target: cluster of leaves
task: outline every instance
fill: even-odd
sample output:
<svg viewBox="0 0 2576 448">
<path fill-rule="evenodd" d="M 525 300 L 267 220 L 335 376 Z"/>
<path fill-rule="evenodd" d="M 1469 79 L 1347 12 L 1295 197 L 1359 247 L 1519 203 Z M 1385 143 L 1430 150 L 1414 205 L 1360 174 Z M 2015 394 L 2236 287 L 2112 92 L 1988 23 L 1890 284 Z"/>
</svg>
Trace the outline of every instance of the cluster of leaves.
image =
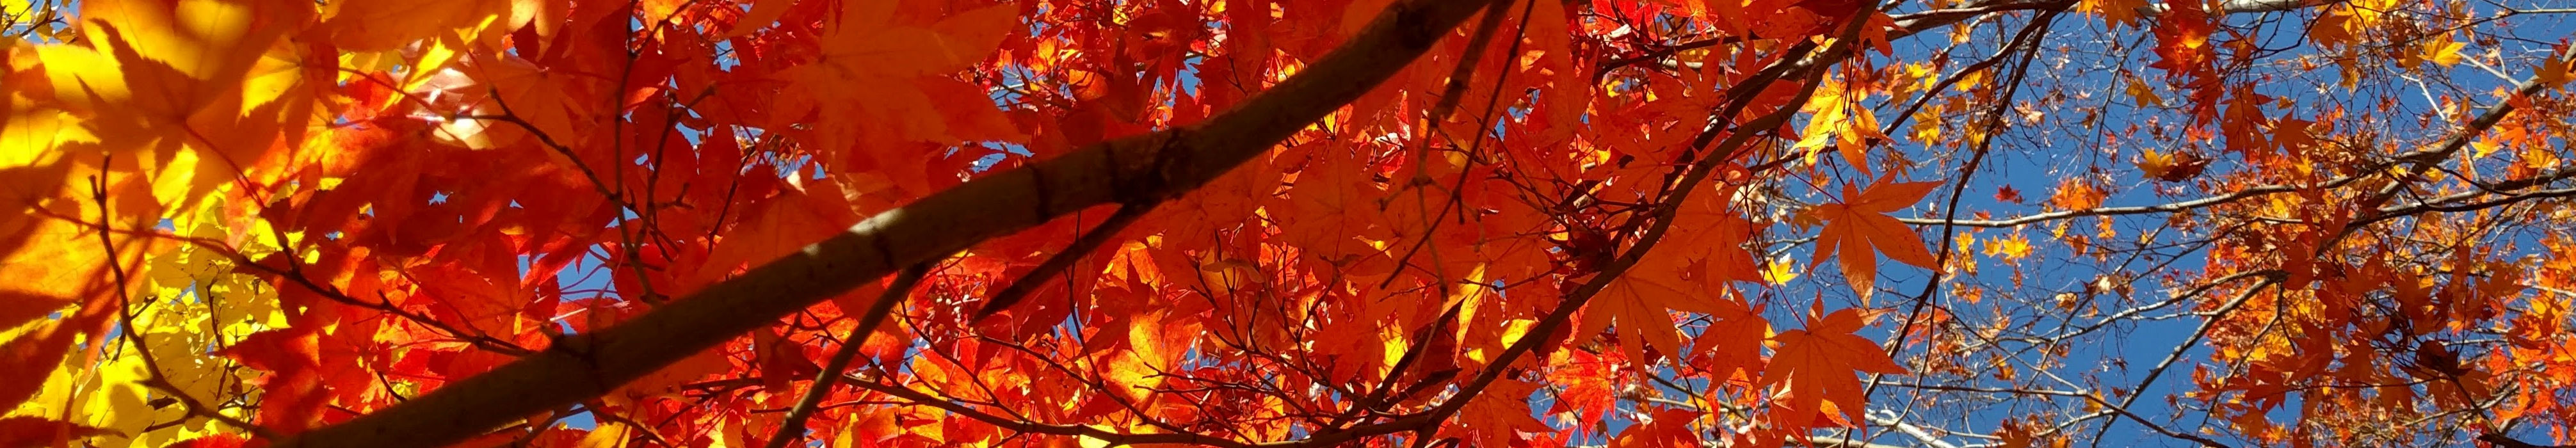
<svg viewBox="0 0 2576 448">
<path fill-rule="evenodd" d="M 2518 448 L 2576 435 L 2576 225 L 2571 56 L 2562 9 L 2440 0 L 1922 0 L 454 0 L 5 0 L 0 10 L 0 204 L 19 209 L 0 224 L 0 445 L 731 446 L 1454 446 L 1898 444 L 2019 448 L 2137 435 L 2206 446 L 2482 444 Z"/>
</svg>

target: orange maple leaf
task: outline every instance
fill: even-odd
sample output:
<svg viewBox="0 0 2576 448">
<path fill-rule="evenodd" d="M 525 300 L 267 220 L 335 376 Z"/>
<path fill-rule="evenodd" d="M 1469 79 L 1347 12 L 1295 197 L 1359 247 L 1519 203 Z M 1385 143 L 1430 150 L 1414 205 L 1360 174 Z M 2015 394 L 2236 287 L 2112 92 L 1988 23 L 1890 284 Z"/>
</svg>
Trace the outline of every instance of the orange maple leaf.
<svg viewBox="0 0 2576 448">
<path fill-rule="evenodd" d="M 2061 181 L 2047 201 L 2048 206 L 2063 210 L 2080 210 L 2100 207 L 2109 194 L 2101 188 L 2081 179 L 2067 179 Z"/>
<path fill-rule="evenodd" d="M 1653 412 L 1652 419 L 1643 424 L 1631 428 L 1609 441 L 1610 448 L 1643 447 L 1692 447 L 1705 446 L 1696 430 L 1690 427 L 1690 423 L 1697 419 L 1699 412 L 1685 409 L 1666 409 Z"/>
<path fill-rule="evenodd" d="M 1761 342 L 1771 335 L 1769 322 L 1760 316 L 1760 311 L 1750 306 L 1739 295 L 1717 302 L 1717 312 L 1709 313 L 1710 323 L 1694 340 L 1694 348 L 1702 355 L 1697 361 L 1699 367 L 1707 370 L 1712 381 L 1730 381 L 1739 370 L 1750 376 L 1761 371 Z"/>
<path fill-rule="evenodd" d="M 2107 25 L 2122 25 L 2135 26 L 2141 15 L 2138 10 L 2147 6 L 2147 2 L 2143 0 L 2080 0 L 2078 9 L 2083 11 L 2102 15 Z"/>
<path fill-rule="evenodd" d="M 1805 329 L 1784 331 L 1771 339 L 1780 345 L 1757 385 L 1763 387 L 1784 384 L 1785 396 L 1776 400 L 1773 417 L 1785 426 L 1804 426 L 1820 417 L 1848 425 L 1841 417 L 1858 418 L 1864 399 L 1862 387 L 1853 372 L 1862 371 L 1886 374 L 1906 374 L 1908 370 L 1897 364 L 1881 349 L 1869 340 L 1853 333 L 1865 324 L 1857 309 L 1843 309 L 1817 319 L 1812 311 Z M 1839 411 L 1840 417 L 1825 413 L 1827 406 Z"/>
<path fill-rule="evenodd" d="M 742 222 L 722 232 L 723 238 L 718 240 L 695 283 L 717 281 L 746 265 L 754 266 L 780 258 L 801 249 L 807 244 L 841 231 L 859 220 L 837 182 L 831 179 L 820 179 L 786 186 L 777 196 L 753 202 Z"/>
<path fill-rule="evenodd" d="M 1908 226 L 1885 213 L 1905 208 L 1919 201 L 1940 182 L 1880 183 L 1863 192 L 1847 182 L 1843 187 L 1843 201 L 1816 206 L 1809 212 L 1826 223 L 1817 240 L 1812 264 L 1820 265 L 1827 257 L 1839 257 L 1843 271 L 1853 288 L 1864 298 L 1873 292 L 1876 259 L 1871 247 L 1897 261 L 1936 270 L 1937 262 L 1917 235 Z"/>
<path fill-rule="evenodd" d="M 397 49 L 421 40 L 425 36 L 436 36 L 452 30 L 473 28 L 488 20 L 503 20 L 512 15 L 513 2 L 481 0 L 477 1 L 404 2 L 400 1 L 364 1 L 342 2 L 333 5 L 321 28 L 329 32 L 331 41 L 345 51 L 381 51 Z"/>
<path fill-rule="evenodd" d="M 746 9 L 744 15 L 740 17 L 728 28 L 722 37 L 733 38 L 748 35 L 777 21 L 799 2 L 795 0 L 761 0 L 755 1 L 745 0 L 753 5 Z"/>
<path fill-rule="evenodd" d="M 922 18 L 899 15 L 896 1 L 852 3 L 821 35 L 821 57 L 814 63 L 789 68 L 775 75 L 791 83 L 778 99 L 776 118 L 783 125 L 819 112 L 817 127 L 820 141 L 849 141 L 865 135 L 874 148 L 890 142 L 925 141 L 947 144 L 971 140 L 1016 139 L 1000 114 L 972 85 L 944 76 L 971 67 L 993 54 L 1018 20 L 1018 7 L 1009 3 L 956 12 L 929 24 L 913 23 Z"/>
<path fill-rule="evenodd" d="M 1465 439 L 1473 442 L 1468 446 L 1510 446 L 1512 441 L 1519 438 L 1516 433 L 1544 433 L 1552 431 L 1545 423 L 1534 418 L 1529 407 L 1531 394 L 1538 389 L 1538 384 L 1513 380 L 1501 380 L 1493 383 L 1460 409 L 1458 419 L 1460 427 L 1443 432 L 1464 432 Z"/>
<path fill-rule="evenodd" d="M 1611 320 L 1619 321 L 1620 342 L 1632 359 L 1644 361 L 1649 359 L 1642 348 L 1649 347 L 1662 354 L 1679 355 L 1681 334 L 1673 325 L 1667 309 L 1713 314 L 1729 310 L 1718 297 L 1728 296 L 1733 281 L 1760 282 L 1762 278 L 1751 253 L 1743 248 L 1743 243 L 1752 238 L 1752 224 L 1725 204 L 1724 194 L 1700 194 L 1689 200 L 1677 215 L 1675 225 L 1655 249 L 1610 284 L 1596 298 L 1576 334 L 1589 336 L 1609 327 Z"/>
<path fill-rule="evenodd" d="M 1722 190 L 1714 194 L 1694 195 L 1676 216 L 1676 222 L 1661 244 L 1671 246 L 1680 253 L 1659 252 L 1642 261 L 1638 269 L 1654 268 L 1675 270 L 1688 274 L 1694 282 L 1701 284 L 1704 292 L 1712 296 L 1722 294 L 1731 281 L 1762 282 L 1759 264 L 1743 244 L 1753 239 L 1754 224 L 1741 216 L 1741 212 L 1726 203 L 1731 191 Z"/>
<path fill-rule="evenodd" d="M 1618 339 L 1629 358 L 1641 362 L 1650 362 L 1651 356 L 1643 349 L 1650 347 L 1660 354 L 1673 354 L 1681 345 L 1681 336 L 1666 308 L 1705 313 L 1712 311 L 1692 300 L 1686 300 L 1692 288 L 1686 283 L 1670 277 L 1632 270 L 1612 283 L 1588 306 L 1576 335 L 1593 335 L 1609 328 L 1613 319 L 1619 323 Z"/>
</svg>

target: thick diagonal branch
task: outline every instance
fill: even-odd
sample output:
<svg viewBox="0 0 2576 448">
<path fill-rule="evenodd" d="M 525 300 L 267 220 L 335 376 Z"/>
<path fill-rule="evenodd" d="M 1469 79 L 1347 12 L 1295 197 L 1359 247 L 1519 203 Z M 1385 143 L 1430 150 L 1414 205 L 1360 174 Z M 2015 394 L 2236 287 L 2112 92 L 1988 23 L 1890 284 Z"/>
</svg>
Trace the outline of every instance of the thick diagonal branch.
<svg viewBox="0 0 2576 448">
<path fill-rule="evenodd" d="M 611 328 L 563 339 L 555 347 L 352 421 L 315 430 L 283 442 L 279 446 L 432 447 L 454 443 L 533 414 L 608 393 L 623 384 L 815 303 L 879 278 L 901 267 L 932 260 L 982 241 L 1045 223 L 1060 215 L 1102 203 L 1150 201 L 1187 192 L 1258 155 L 1391 77 L 1484 5 L 1484 1 L 1408 0 L 1391 5 L 1349 42 L 1263 94 L 1196 127 L 1174 129 L 1092 145 L 1057 158 L 968 182 L 865 220 L 842 233 Z"/>
</svg>

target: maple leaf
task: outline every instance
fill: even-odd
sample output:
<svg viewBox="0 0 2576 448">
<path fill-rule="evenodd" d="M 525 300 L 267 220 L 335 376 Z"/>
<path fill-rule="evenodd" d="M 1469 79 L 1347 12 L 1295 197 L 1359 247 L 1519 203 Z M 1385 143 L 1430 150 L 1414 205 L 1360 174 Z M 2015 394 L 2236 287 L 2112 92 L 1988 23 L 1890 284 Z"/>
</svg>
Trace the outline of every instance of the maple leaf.
<svg viewBox="0 0 2576 448">
<path fill-rule="evenodd" d="M 1807 328 L 1776 334 L 1761 310 L 1823 280 L 1872 293 L 1880 256 L 1938 269 L 2116 250 L 2115 222 L 2054 212 L 2098 208 L 2129 181 L 2184 182 L 2228 202 L 2145 220 L 2226 234 L 2200 244 L 2210 263 L 2130 263 L 2073 255 L 2009 279 L 2127 294 L 2131 283 L 2174 282 L 2177 309 L 2232 296 L 2291 331 L 2248 332 L 2250 321 L 2220 315 L 2192 361 L 2249 359 L 2240 368 L 2197 370 L 2177 394 L 2248 397 L 2202 410 L 2211 437 L 2288 444 L 2306 422 L 2449 412 L 2493 402 L 2493 421 L 2567 419 L 2576 348 L 2564 331 L 2576 269 L 2563 238 L 2537 251 L 2504 231 L 2562 227 L 2575 215 L 2554 200 L 2527 201 L 2506 213 L 2424 208 L 2373 218 L 2365 201 L 2390 187 L 2360 155 L 2444 137 L 2384 132 L 2386 116 L 2473 136 L 2459 160 L 2414 182 L 2430 193 L 2489 194 L 2473 186 L 2538 187 L 2561 175 L 2566 47 L 2501 56 L 2486 71 L 2530 70 L 2539 88 L 2492 100 L 2392 101 L 2379 85 L 2481 59 L 2476 42 L 2536 42 L 2500 20 L 2426 24 L 2416 18 L 2489 18 L 2494 5 L 2368 0 L 2312 6 L 2311 52 L 2275 52 L 2230 30 L 2230 1 L 2080 0 L 2046 5 L 2101 17 L 2110 36 L 2043 34 L 2024 48 L 2075 67 L 2155 67 L 2167 76 L 2017 77 L 1959 68 L 1938 53 L 1892 54 L 1890 40 L 1945 36 L 1961 48 L 2003 45 L 1998 34 L 1936 20 L 1891 36 L 1893 17 L 1855 0 L 1509 2 L 1490 27 L 1363 27 L 1431 13 L 1456 24 L 1476 2 L 1429 0 L 1162 0 L 1085 5 L 997 0 L 348 0 L 14 0 L 1 2 L 0 96 L 0 205 L 23 209 L 0 219 L 0 336 L 0 441 L 92 446 L 390 445 L 737 446 L 765 438 L 810 445 L 1100 445 L 1125 435 L 1289 442 L 1330 432 L 1382 434 L 1335 443 L 1373 446 L 1438 440 L 1381 418 L 1318 426 L 1297 415 L 1401 415 L 1454 401 L 1457 421 L 1437 428 L 1459 446 L 1694 445 L 1763 446 L 1864 413 L 1851 373 L 1904 371 L 1855 332 L 1868 311 L 1807 312 Z M 2008 134 L 1959 121 L 2010 87 L 2086 93 L 2133 106 L 2111 114 L 2017 108 L 2028 129 L 2094 128 L 2110 146 L 2153 149 L 2108 162 L 2079 151 L 2035 151 L 2020 159 L 2054 192 L 1994 191 L 2027 226 L 1956 235 L 1962 257 L 1938 261 L 1897 214 L 1933 187 L 1863 180 L 1804 212 L 1761 188 L 1888 169 L 1945 174 L 1963 160 L 1943 152 Z M 2045 430 L 2126 391 L 2101 390 L 2088 400 L 2002 396 L 2021 416 L 1965 415 L 1953 429 L 1996 429 L 2000 446 L 2065 445 Z M 815 352 L 861 347 L 870 388 L 817 388 L 825 423 L 782 428 L 756 409 L 788 408 Z M 1100 249 L 1113 254 L 1040 276 L 1026 268 L 1099 224 L 1102 191 L 1116 200 L 1169 199 Z M 1999 380 L 2084 373 L 2085 365 L 1976 361 L 1995 347 L 1936 338 L 1924 347 L 1925 369 Z M 878 334 L 850 334 L 876 283 L 848 277 L 929 260 L 943 265 Z M 1790 115 L 1797 153 L 1776 147 L 1684 147 L 1704 125 Z M 1670 226 L 1655 248 L 1594 297 L 1564 297 L 1642 225 Z M 1955 290 L 1994 316 L 2086 314 L 2097 293 L 1977 302 L 2000 287 Z M 1014 281 L 1047 282 L 1009 321 L 961 322 L 959 309 Z M 1714 187 L 1671 183 L 1702 150 L 1790 159 L 1727 170 Z M 1798 81 L 1727 95 L 1785 64 L 1847 69 L 1803 104 Z M 1885 58 L 1775 51 L 1848 31 Z M 1140 161 L 1121 138 L 1158 132 L 1191 156 Z M 601 355 L 585 365 L 499 352 L 566 342 Z M 1887 146 L 1872 112 L 1910 109 L 1909 145 Z M 1165 185 L 1085 163 L 1101 154 L 1186 181 Z M 994 416 L 1085 430 L 1090 436 L 1016 435 Z M 1458 374 L 1503 373 L 1480 397 L 1442 393 Z M 2266 269 L 2270 291 L 2210 283 L 2220 271 Z M 2344 90 L 2276 89 L 2265 81 L 2340 76 Z M 848 227 L 868 213 L 898 208 L 899 233 Z M 2402 441 L 2476 425 L 2438 420 L 2386 434 Z M 602 420 L 596 428 L 544 426 L 575 406 Z M 2150 39 L 2153 52 L 2094 52 L 2086 43 Z M 1709 408 L 1621 403 L 1656 395 L 1710 399 Z M 1810 235 L 1811 265 L 1765 251 Z M 2241 157 L 2221 173 L 2196 145 L 2214 141 Z M 1505 347 L 1574 338 L 1617 342 L 1513 351 Z M 688 407 L 654 396 L 743 396 Z M 2015 326 L 1934 312 L 1941 325 Z M 738 273 L 784 271 L 805 279 L 751 282 Z M 2479 329 L 2509 328 L 2498 345 L 2465 340 Z M 1842 278 L 1798 275 L 1838 257 Z M 2450 80 L 2467 92 L 2497 87 L 2485 76 Z M 1953 12 L 1980 2 L 1927 0 L 1924 9 Z M 291 439 L 214 434 L 257 426 Z M 2372 435 L 2335 435 L 2345 445 L 2388 445 Z M 1461 106 L 1445 120 L 1420 121 L 1440 103 Z M 1571 317 L 1550 312 L 1570 298 L 1590 305 Z M 2326 381 L 2422 387 L 2320 388 Z M 508 367 L 512 382 L 470 379 Z"/>
<path fill-rule="evenodd" d="M 2202 7 L 2201 2 L 2180 1 L 2163 3 L 2169 7 L 2153 30 L 2158 42 L 2155 53 L 2160 57 L 2148 66 L 2166 71 L 2169 79 L 2178 80 L 2182 86 L 2189 88 L 2189 103 L 2194 124 L 2205 123 L 2216 115 L 2216 103 L 2225 83 L 2216 80 L 2219 76 L 2215 67 L 2217 48 L 2209 42 L 2216 27 L 2216 21 Z"/>
<path fill-rule="evenodd" d="M 2417 65 L 2423 62 L 2428 61 L 2446 67 L 2454 66 L 2465 59 L 2460 53 L 2467 43 L 2446 39 L 2429 39 L 2415 47 L 2414 51 L 2406 55 L 2410 65 Z"/>
<path fill-rule="evenodd" d="M 746 212 L 749 218 L 722 233 L 698 279 L 710 281 L 719 279 L 746 264 L 754 265 L 788 255 L 809 243 L 843 230 L 860 219 L 836 182 L 826 179 L 795 185 L 788 185 L 777 195 L 751 204 Z"/>
<path fill-rule="evenodd" d="M 2033 448 L 2041 438 L 2039 430 L 2047 427 L 2019 419 L 2008 420 L 1992 434 L 2000 440 L 2001 448 Z M 2051 440 L 2064 440 L 2052 436 Z"/>
<path fill-rule="evenodd" d="M 70 422 L 34 416 L 15 416 L 0 419 L 0 440 L 9 440 L 15 442 L 25 442 L 27 446 L 67 446 L 69 441 L 99 435 L 121 434 L 113 429 L 93 427 Z"/>
<path fill-rule="evenodd" d="M 1654 411 L 1651 419 L 1643 424 L 1632 427 L 1611 440 L 1608 446 L 1612 448 L 1651 447 L 1703 447 L 1702 438 L 1690 425 L 1702 412 L 1684 409 L 1663 409 Z"/>
<path fill-rule="evenodd" d="M 1383 259 L 1382 251 L 1370 242 L 1393 239 L 1392 231 L 1383 223 L 1384 217 L 1373 204 L 1388 194 L 1370 179 L 1375 173 L 1365 160 L 1342 148 L 1324 147 L 1316 150 L 1299 173 L 1289 195 L 1271 210 L 1287 211 L 1278 226 L 1283 239 L 1297 244 L 1309 252 L 1337 265 L 1348 265 L 1359 259 Z"/>
<path fill-rule="evenodd" d="M 1783 285 L 1801 276 L 1794 268 L 1794 263 L 1784 256 L 1766 262 L 1767 267 L 1762 270 L 1763 283 L 1771 285 Z"/>
<path fill-rule="evenodd" d="M 307 426 L 320 416 L 313 413 L 326 403 L 330 392 L 323 386 L 319 332 L 306 328 L 291 328 L 260 331 L 229 347 L 219 350 L 215 354 L 232 358 L 250 367 L 267 372 L 263 377 L 265 395 L 258 412 L 262 421 L 272 425 L 284 426 L 286 430 L 297 430 Z"/>
<path fill-rule="evenodd" d="M 1710 323 L 1694 340 L 1693 344 L 1700 354 L 1697 365 L 1708 372 L 1712 380 L 1721 381 L 1730 380 L 1738 371 L 1750 375 L 1760 372 L 1762 342 L 1772 336 L 1768 321 L 1760 316 L 1759 312 L 1737 296 L 1717 302 L 1717 311 L 1709 313 Z"/>
<path fill-rule="evenodd" d="M 1741 212 L 1725 202 L 1734 194 L 1732 188 L 1693 195 L 1676 215 L 1674 224 L 1657 247 L 1671 247 L 1650 254 L 1635 268 L 1674 271 L 1686 276 L 1693 282 L 1701 285 L 1706 296 L 1713 297 L 1723 293 L 1730 282 L 1761 282 L 1758 264 L 1744 245 L 1753 240 L 1755 225 L 1741 216 Z"/>
<path fill-rule="evenodd" d="M 1897 364 L 1876 344 L 1853 333 L 1865 324 L 1858 309 L 1845 308 L 1819 318 L 1813 315 L 1821 309 L 1811 310 L 1806 328 L 1782 332 L 1771 339 L 1779 346 L 1757 384 L 1761 388 L 1780 384 L 1785 395 L 1775 400 L 1774 420 L 1786 427 L 1806 427 L 1820 416 L 1846 426 L 1859 419 L 1865 398 L 1856 373 L 1905 374 L 1909 371 Z M 1839 417 L 1827 414 L 1828 407 L 1841 412 Z"/>
<path fill-rule="evenodd" d="M 2347 47 L 2359 41 L 2353 29 L 2356 21 L 2350 4 L 2337 4 L 2328 6 L 2309 27 L 2308 36 L 2320 46 L 2330 48 Z"/>
<path fill-rule="evenodd" d="M 823 370 L 813 362 L 814 357 L 803 352 L 800 347 L 774 331 L 763 330 L 752 333 L 754 344 L 754 363 L 759 367 L 764 386 L 785 389 L 791 381 L 812 377 L 814 373 Z"/>
<path fill-rule="evenodd" d="M 2124 91 L 2134 100 L 2137 105 L 2144 107 L 2160 107 L 2164 105 L 2164 99 L 2156 93 L 2154 88 L 2148 84 L 2141 78 L 2134 76 L 2130 76 L 2124 73 L 2121 77 L 2126 81 Z"/>
<path fill-rule="evenodd" d="M 522 58 L 506 57 L 477 62 L 470 70 L 487 84 L 495 102 L 489 106 L 489 112 L 498 113 L 505 110 L 530 125 L 528 131 L 558 140 L 571 140 L 576 136 L 585 135 L 588 128 L 577 125 L 594 122 L 597 111 L 585 90 L 573 87 L 583 85 L 564 72 L 548 70 Z M 557 161 L 570 166 L 598 165 L 605 160 L 576 160 L 562 159 Z M 509 130 L 515 137 L 518 127 L 495 127 L 499 130 Z M 556 157 L 570 156 L 549 152 Z M 479 145 L 465 145 L 480 149 Z"/>
<path fill-rule="evenodd" d="M 1696 284 L 1683 280 L 1675 269 L 1652 269 L 1642 262 L 1605 287 L 1585 309 L 1584 317 L 1575 334 L 1589 336 L 1610 328 L 1614 319 L 1618 325 L 1618 339 L 1631 361 L 1648 362 L 1653 358 L 1644 351 L 1649 348 L 1662 355 L 1677 354 L 1681 346 L 1681 335 L 1667 309 L 1704 313 L 1720 311 Z"/>
<path fill-rule="evenodd" d="M 1093 358 L 1109 372 L 1102 377 L 1109 382 L 1112 391 L 1128 397 L 1134 401 L 1142 401 L 1156 388 L 1164 384 L 1168 377 L 1164 374 L 1178 363 L 1186 348 L 1172 345 L 1176 337 L 1195 333 L 1192 326 L 1168 321 L 1172 316 L 1148 314 L 1136 317 L 1138 323 L 1128 327 L 1128 349 L 1098 353 L 1101 358 Z"/>
<path fill-rule="evenodd" d="M 1466 446 L 1511 447 L 1511 442 L 1520 438 L 1517 433 L 1546 433 L 1552 431 L 1546 424 L 1536 419 L 1529 408 L 1529 398 L 1540 384 L 1507 379 L 1497 381 L 1489 385 L 1458 411 L 1458 420 L 1462 429 L 1445 431 L 1465 432 L 1465 439 L 1473 442 Z"/>
<path fill-rule="evenodd" d="M 331 41 L 351 51 L 378 51 L 396 49 L 427 36 L 435 36 L 447 30 L 494 24 L 486 21 L 498 20 L 512 13 L 513 2 L 508 0 L 460 0 L 427 2 L 393 1 L 355 1 L 335 3 L 330 16 L 324 19 L 322 28 L 331 33 Z"/>
<path fill-rule="evenodd" d="M 10 339 L 0 341 L 0 402 L 15 407 L 35 396 L 47 382 L 47 372 L 55 367 L 66 354 L 80 330 L 69 321 L 50 320 L 39 322 L 24 329 Z"/>
<path fill-rule="evenodd" d="M 2101 15 L 2107 24 L 2118 26 L 2123 25 L 2134 26 L 2140 16 L 2139 10 L 2150 5 L 2146 0 L 2080 0 L 2078 9 L 2084 11 Z"/>
<path fill-rule="evenodd" d="M 798 4 L 799 0 L 747 0 L 753 5 L 731 25 L 731 28 L 721 36 L 727 38 L 739 37 L 750 34 L 777 21 L 793 7 Z"/>
<path fill-rule="evenodd" d="M 2056 186 L 2046 205 L 2063 210 L 2082 210 L 2100 207 L 2109 194 L 2103 189 L 2081 179 L 2066 179 Z"/>
<path fill-rule="evenodd" d="M 2558 55 L 2553 55 L 2537 69 L 2535 75 L 2535 80 L 2538 84 L 2553 89 L 2565 84 L 2572 78 L 2576 78 L 2576 58 L 2571 58 Z"/>
<path fill-rule="evenodd" d="M 1558 394 L 1559 399 L 1546 413 L 1570 413 L 1579 421 L 1597 421 L 1614 403 L 1615 390 L 1621 382 L 1621 371 L 1613 365 L 1626 363 L 1615 352 L 1598 355 L 1585 350 L 1563 350 L 1551 355 L 1548 364 L 1554 367 L 1545 372 L 1545 378 L 1552 384 L 1567 385 Z"/>
<path fill-rule="evenodd" d="M 2167 182 L 2183 182 L 2199 176 L 2212 160 L 2189 151 L 2178 151 L 2166 153 L 2149 150 L 2144 150 L 2135 165 L 2148 177 Z"/>
<path fill-rule="evenodd" d="M 1802 110 L 1813 113 L 1794 148 L 1802 150 L 1812 150 L 1829 146 L 1838 150 L 1853 167 L 1865 171 L 1869 169 L 1866 152 L 1869 147 L 1891 139 L 1878 130 L 1879 125 L 1870 109 L 1857 103 L 1866 96 L 1864 92 L 1847 92 L 1844 83 L 1827 82 L 1819 85 Z"/>
<path fill-rule="evenodd" d="M 1873 293 L 1877 252 L 1901 262 L 1937 270 L 1937 261 L 1912 229 L 1886 213 L 1909 207 L 1931 192 L 1938 182 L 1913 182 L 1909 183 L 1879 183 L 1864 191 L 1849 183 L 1844 183 L 1841 201 L 1816 206 L 1808 211 L 1825 224 L 1815 243 L 1813 264 L 1821 265 L 1826 258 L 1837 258 L 1850 285 L 1865 298 Z"/>
<path fill-rule="evenodd" d="M 2027 237 L 2016 232 L 2009 238 L 1995 239 L 1989 240 L 1985 243 L 1984 254 L 1991 256 L 2000 256 L 2009 262 L 2015 262 L 2030 255 L 2031 249 Z"/>
<path fill-rule="evenodd" d="M 821 141 L 847 142 L 862 136 L 869 143 L 861 148 L 891 148 L 893 143 L 918 141 L 948 144 L 979 140 L 1015 140 L 1021 138 L 978 89 L 942 75 L 964 70 L 993 54 L 1017 20 L 1017 5 L 1005 4 L 961 11 L 926 25 L 898 21 L 897 0 L 850 3 L 821 37 L 822 54 L 817 62 L 787 68 L 776 75 L 789 82 L 772 119 L 782 121 L 763 127 L 778 128 L 805 120 L 809 113 L 820 112 L 819 120 L 814 122 Z"/>
<path fill-rule="evenodd" d="M 1752 223 L 1738 215 L 1726 202 L 1732 191 L 1720 190 L 1693 195 L 1676 215 L 1674 224 L 1656 247 L 1606 287 L 1590 307 L 1576 334 L 1591 335 L 1609 327 L 1613 319 L 1619 323 L 1620 341 L 1632 359 L 1646 360 L 1645 347 L 1666 355 L 1677 355 L 1680 345 L 1680 332 L 1673 326 L 1667 309 L 1711 314 L 1726 310 L 1719 297 L 1730 296 L 1733 282 L 1762 282 L 1764 278 L 1751 253 L 1743 245 L 1752 239 Z"/>
</svg>

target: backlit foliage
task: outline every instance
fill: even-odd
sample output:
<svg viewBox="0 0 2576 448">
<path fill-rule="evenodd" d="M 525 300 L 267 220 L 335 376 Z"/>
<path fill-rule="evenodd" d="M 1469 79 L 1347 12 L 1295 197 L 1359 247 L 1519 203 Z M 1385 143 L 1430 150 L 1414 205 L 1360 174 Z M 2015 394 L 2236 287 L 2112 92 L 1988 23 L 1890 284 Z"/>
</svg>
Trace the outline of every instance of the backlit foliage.
<svg viewBox="0 0 2576 448">
<path fill-rule="evenodd" d="M 991 213 L 1045 224 L 963 246 L 919 275 L 815 292 L 832 298 L 777 317 L 603 393 L 463 433 L 364 440 L 367 445 L 716 446 L 1770 446 L 1867 442 L 1903 446 L 2539 446 L 2576 440 L 2576 182 L 2569 8 L 2532 0 L 1492 0 L 1383 83 L 1352 79 L 1364 93 L 1204 185 L 1110 180 L 1116 205 L 1050 205 L 1051 191 L 980 195 Z M 1241 111 L 1339 48 L 1397 47 L 1366 32 L 1380 13 L 1456 0 L 0 0 L 0 207 L 0 303 L 0 446 L 277 445 L 411 401 L 493 394 L 468 378 L 520 361 L 615 348 L 588 336 L 708 293 L 897 208 L 1053 159 Z"/>
</svg>

